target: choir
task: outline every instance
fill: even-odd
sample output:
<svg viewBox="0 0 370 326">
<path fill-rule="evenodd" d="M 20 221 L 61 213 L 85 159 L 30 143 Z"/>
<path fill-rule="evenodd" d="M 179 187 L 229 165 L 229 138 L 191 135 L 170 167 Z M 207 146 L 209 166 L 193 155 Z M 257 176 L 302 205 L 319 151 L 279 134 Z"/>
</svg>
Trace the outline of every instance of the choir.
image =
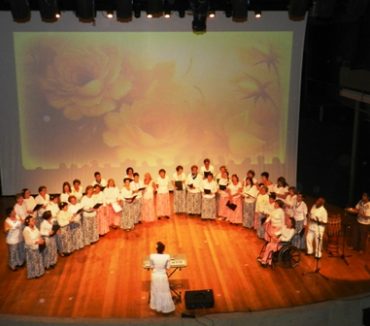
<svg viewBox="0 0 370 326">
<path fill-rule="evenodd" d="M 8 211 L 5 223 L 6 241 L 9 249 L 8 262 L 10 269 L 15 270 L 26 263 L 28 278 L 40 277 L 46 269 L 54 268 L 59 256 L 67 256 L 84 247 L 95 243 L 112 229 L 121 228 L 128 232 L 134 229 L 136 224 L 153 222 L 163 217 L 169 219 L 172 211 L 176 214 L 185 214 L 189 217 L 199 216 L 205 220 L 221 220 L 255 230 L 259 238 L 267 240 L 267 233 L 281 234 L 283 229 L 294 222 L 294 245 L 300 249 L 305 249 L 307 244 L 309 253 L 313 253 L 313 244 L 316 243 L 315 256 L 321 257 L 322 242 L 318 241 L 322 235 L 324 224 L 316 225 L 308 219 L 308 210 L 302 194 L 298 193 L 294 187 L 289 187 L 284 177 L 279 177 L 275 185 L 270 181 L 268 172 L 262 172 L 260 181 L 256 179 L 254 170 L 249 170 L 242 182 L 236 174 L 230 176 L 226 166 L 221 166 L 217 175 L 209 159 L 205 159 L 203 167 L 193 165 L 189 174 L 185 174 L 183 166 L 178 165 L 171 179 L 164 169 L 160 169 L 155 180 L 149 173 L 145 173 L 143 180 L 132 167 L 127 168 L 123 181 L 123 187 L 119 189 L 112 178 L 104 180 L 99 172 L 94 172 L 94 180 L 83 191 L 80 180 L 76 179 L 71 184 L 64 181 L 61 195 L 49 196 L 46 186 L 39 186 L 38 194 L 34 199 L 29 189 L 23 189 L 23 193 L 16 195 L 16 204 Z M 311 216 L 324 216 L 326 211 L 322 202 L 318 202 L 311 210 Z M 173 191 L 173 206 L 170 205 L 170 191 Z M 305 226 L 309 224 L 308 238 L 305 237 Z"/>
</svg>

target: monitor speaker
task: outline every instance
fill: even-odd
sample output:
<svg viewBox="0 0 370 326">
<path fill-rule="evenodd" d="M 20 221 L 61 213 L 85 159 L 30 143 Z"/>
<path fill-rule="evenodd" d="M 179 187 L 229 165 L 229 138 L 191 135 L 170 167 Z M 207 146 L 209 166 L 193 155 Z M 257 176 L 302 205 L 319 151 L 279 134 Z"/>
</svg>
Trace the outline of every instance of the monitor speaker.
<svg viewBox="0 0 370 326">
<path fill-rule="evenodd" d="M 213 290 L 211 289 L 207 289 L 205 290 L 186 291 L 185 294 L 185 304 L 187 309 L 207 308 L 211 308 L 214 307 L 214 297 Z"/>
<path fill-rule="evenodd" d="M 363 320 L 362 322 L 364 326 L 370 326 L 370 307 L 368 308 L 363 309 Z"/>
</svg>

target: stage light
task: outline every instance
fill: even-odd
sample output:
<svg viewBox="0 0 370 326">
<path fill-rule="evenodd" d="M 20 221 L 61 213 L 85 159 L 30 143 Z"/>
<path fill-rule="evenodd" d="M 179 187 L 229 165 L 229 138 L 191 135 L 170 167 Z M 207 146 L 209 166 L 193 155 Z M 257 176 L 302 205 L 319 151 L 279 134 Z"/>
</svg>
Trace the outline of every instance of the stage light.
<svg viewBox="0 0 370 326">
<path fill-rule="evenodd" d="M 232 9 L 232 13 L 233 21 L 238 22 L 243 22 L 247 20 L 248 12 L 248 0 L 233 0 L 231 1 Z"/>
<path fill-rule="evenodd" d="M 116 13 L 117 19 L 118 21 L 127 22 L 132 20 L 133 2 L 132 0 L 117 0 L 116 5 Z"/>
<path fill-rule="evenodd" d="M 9 2 L 12 15 L 14 21 L 19 22 L 25 22 L 30 20 L 31 16 L 31 12 L 29 2 L 26 0 L 10 0 L 10 2 Z"/>
<path fill-rule="evenodd" d="M 206 32 L 206 19 L 207 19 L 209 3 L 208 0 L 192 0 L 191 2 L 191 6 L 193 13 L 193 17 L 192 26 L 193 32 L 198 33 L 202 33 Z"/>
<path fill-rule="evenodd" d="M 80 21 L 85 22 L 89 22 L 94 21 L 96 16 L 95 5 L 95 1 L 93 0 L 77 0 L 76 7 L 76 14 Z"/>
<path fill-rule="evenodd" d="M 62 18 L 61 17 L 61 16 L 60 12 L 57 12 L 55 15 L 56 19 Z"/>
<path fill-rule="evenodd" d="M 147 18 L 151 19 L 152 17 L 153 19 L 153 15 L 149 13 L 147 13 Z"/>
<path fill-rule="evenodd" d="M 208 17 L 211 18 L 215 18 L 215 11 L 210 11 Z"/>
<path fill-rule="evenodd" d="M 258 19 L 262 17 L 262 14 L 260 10 L 256 10 L 255 13 L 255 18 Z"/>
<path fill-rule="evenodd" d="M 174 9 L 175 7 L 178 11 L 178 12 L 180 18 L 184 18 L 187 10 L 189 9 L 188 5 L 189 5 L 187 0 L 175 0 L 174 5 Z"/>
<path fill-rule="evenodd" d="M 168 19 L 169 17 L 170 19 L 171 13 L 171 7 L 169 1 L 170 0 L 165 0 L 164 3 L 163 7 L 164 13 L 164 17 Z"/>
<path fill-rule="evenodd" d="M 108 11 L 106 12 L 106 16 L 108 19 L 112 19 L 114 16 L 114 15 L 113 11 Z"/>
<path fill-rule="evenodd" d="M 53 22 L 57 20 L 56 14 L 59 12 L 57 0 L 38 0 L 38 4 L 41 17 L 43 21 L 48 22 Z"/>
<path fill-rule="evenodd" d="M 141 1 L 139 0 L 134 0 L 133 3 L 133 9 L 135 18 L 140 18 L 141 14 Z"/>
<path fill-rule="evenodd" d="M 164 16 L 164 17 L 168 19 L 169 17 L 170 19 L 171 15 L 170 11 L 165 11 Z"/>
<path fill-rule="evenodd" d="M 148 0 L 147 5 L 147 17 L 150 18 L 155 17 L 159 17 L 163 15 L 164 8 L 164 4 L 163 0 Z M 148 16 L 151 15 L 151 17 Z"/>
</svg>

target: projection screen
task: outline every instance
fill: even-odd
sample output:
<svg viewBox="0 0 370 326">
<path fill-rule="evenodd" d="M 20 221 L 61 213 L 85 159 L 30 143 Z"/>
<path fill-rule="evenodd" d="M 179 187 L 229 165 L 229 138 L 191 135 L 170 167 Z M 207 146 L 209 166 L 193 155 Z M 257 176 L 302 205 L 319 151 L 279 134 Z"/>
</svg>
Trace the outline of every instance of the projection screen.
<svg viewBox="0 0 370 326">
<path fill-rule="evenodd" d="M 305 22 L 290 22 L 286 12 L 265 13 L 260 21 L 250 17 L 247 23 L 235 23 L 219 14 L 214 20 L 208 19 L 208 32 L 202 35 L 191 33 L 191 17 L 164 19 L 135 19 L 129 23 L 120 23 L 98 15 L 96 25 L 79 23 L 73 13 L 65 13 L 59 22 L 51 24 L 41 22 L 38 13 L 34 12 L 30 24 L 13 24 L 9 13 L 0 13 L 1 39 L 1 73 L 0 80 L 3 100 L 1 107 L 1 177 L 3 194 L 13 194 L 28 186 L 34 193 L 39 185 L 46 184 L 50 192 L 59 192 L 63 181 L 80 178 L 85 186 L 91 182 L 95 171 L 100 171 L 105 178 L 113 177 L 120 186 L 126 167 L 131 166 L 140 173 L 151 172 L 155 177 L 159 168 L 164 168 L 172 175 L 177 164 L 183 165 L 187 173 L 191 165 L 200 164 L 207 156 L 216 168 L 223 164 L 242 178 L 249 168 L 258 172 L 269 171 L 273 180 L 283 174 L 292 185 L 296 180 L 296 170 L 300 80 Z"/>
</svg>

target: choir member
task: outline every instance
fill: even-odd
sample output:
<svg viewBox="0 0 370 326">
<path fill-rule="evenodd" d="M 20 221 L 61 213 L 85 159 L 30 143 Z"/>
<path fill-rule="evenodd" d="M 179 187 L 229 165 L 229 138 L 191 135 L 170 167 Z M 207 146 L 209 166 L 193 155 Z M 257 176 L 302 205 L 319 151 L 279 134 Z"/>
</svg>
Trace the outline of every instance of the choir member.
<svg viewBox="0 0 370 326">
<path fill-rule="evenodd" d="M 65 181 L 62 186 L 62 192 L 60 196 L 60 202 L 68 202 L 68 198 L 72 195 L 72 191 L 70 183 L 67 181 Z"/>
<path fill-rule="evenodd" d="M 72 215 L 72 222 L 70 223 L 72 247 L 73 251 L 81 249 L 84 247 L 84 240 L 82 228 L 82 221 L 81 216 L 82 212 L 82 208 L 81 204 L 77 202 L 77 198 L 75 196 L 71 195 L 68 199 L 68 210 Z"/>
<path fill-rule="evenodd" d="M 54 195 L 50 195 L 50 200 L 46 207 L 46 210 L 48 210 L 51 212 L 53 221 L 56 220 L 58 214 L 60 209 L 59 210 L 60 196 L 56 194 Z"/>
<path fill-rule="evenodd" d="M 170 207 L 169 186 L 170 182 L 165 170 L 160 168 L 159 172 L 159 176 L 157 177 L 156 184 L 157 195 L 156 196 L 156 210 L 157 216 L 159 219 L 162 217 L 170 218 L 171 212 Z"/>
<path fill-rule="evenodd" d="M 211 164 L 210 159 L 206 158 L 203 162 L 204 164 L 200 169 L 200 174 L 201 174 L 203 179 L 207 178 L 207 175 L 210 173 L 214 174 L 214 168 Z"/>
<path fill-rule="evenodd" d="M 24 264 L 25 260 L 24 244 L 22 232 L 23 227 L 23 223 L 20 217 L 17 216 L 14 208 L 9 208 L 6 213 L 7 213 L 7 217 L 4 223 L 4 230 L 6 234 L 6 241 L 8 248 L 8 265 L 11 270 L 16 271 L 18 267 L 22 266 Z"/>
<path fill-rule="evenodd" d="M 273 190 L 274 186 L 274 185 L 269 179 L 269 173 L 265 171 L 266 172 L 262 172 L 260 176 L 261 176 L 261 180 L 260 182 L 264 184 L 268 189 L 268 192 L 272 192 L 274 189 Z"/>
<path fill-rule="evenodd" d="M 164 254 L 165 246 L 162 242 L 157 242 L 156 249 L 157 253 L 150 254 L 150 265 L 152 270 L 151 279 L 150 302 L 150 308 L 158 312 L 163 313 L 169 313 L 175 311 L 175 306 L 171 294 L 167 272 L 170 267 L 170 257 L 168 254 Z"/>
<path fill-rule="evenodd" d="M 135 209 L 133 205 L 134 202 L 136 197 L 133 192 L 130 186 L 131 180 L 130 178 L 125 178 L 124 181 L 124 185 L 122 189 L 121 190 L 122 205 L 123 209 L 122 208 L 121 227 L 126 231 L 130 231 L 134 229 L 135 213 Z"/>
<path fill-rule="evenodd" d="M 144 185 L 145 189 L 143 195 L 143 199 L 141 215 L 141 221 L 146 222 L 151 222 L 156 220 L 156 217 L 154 203 L 154 190 L 155 186 L 151 176 L 149 172 L 144 175 Z"/>
<path fill-rule="evenodd" d="M 217 216 L 222 219 L 226 219 L 227 217 L 228 209 L 226 205 L 228 201 L 229 195 L 227 191 L 227 188 L 229 184 L 229 175 L 228 171 L 225 169 L 223 170 L 222 170 L 220 178 L 219 177 L 218 182 L 219 190 L 218 188 L 217 208 Z"/>
<path fill-rule="evenodd" d="M 33 211 L 36 205 L 36 203 L 35 198 L 31 195 L 31 191 L 27 188 L 23 188 L 25 189 L 22 189 L 22 193 L 24 198 L 24 201 L 26 205 L 27 211 L 28 214 L 31 215 L 33 214 Z"/>
<path fill-rule="evenodd" d="M 126 178 L 130 179 L 130 182 L 134 180 L 134 169 L 132 167 L 128 167 L 126 170 L 126 176 L 125 174 L 124 179 Z"/>
<path fill-rule="evenodd" d="M 103 190 L 107 185 L 107 181 L 103 178 L 102 177 L 100 172 L 98 171 L 97 170 L 94 174 L 94 181 L 92 182 L 92 186 L 99 185 L 102 189 Z"/>
<path fill-rule="evenodd" d="M 282 200 L 278 199 L 277 200 L 273 200 L 273 207 L 265 222 L 265 231 L 266 235 L 265 239 L 270 242 L 270 238 L 271 234 L 280 234 L 282 228 L 285 224 L 285 220 L 284 203 Z M 270 194 L 270 198 L 271 200 L 271 196 Z"/>
<path fill-rule="evenodd" d="M 133 202 L 135 212 L 134 215 L 134 222 L 135 224 L 140 223 L 142 203 L 142 198 L 144 187 L 143 183 L 140 179 L 140 177 L 139 173 L 135 172 L 133 175 L 134 179 L 131 183 L 130 186 L 136 196 L 134 203 Z"/>
<path fill-rule="evenodd" d="M 291 186 L 288 189 L 288 193 L 285 199 L 285 208 L 286 214 L 288 218 L 292 218 L 294 215 L 294 208 L 296 204 L 297 200 L 297 192 L 295 187 Z"/>
<path fill-rule="evenodd" d="M 251 169 L 247 171 L 246 178 L 251 178 L 252 180 L 254 185 L 257 185 L 258 181 L 256 177 L 255 176 L 255 171 Z"/>
<path fill-rule="evenodd" d="M 234 174 L 233 174 L 231 178 L 231 181 L 227 188 L 228 196 L 229 194 L 227 205 L 226 203 L 227 209 L 227 221 L 228 221 L 233 224 L 241 224 L 242 222 L 243 215 L 241 195 L 242 191 L 242 185 L 239 181 L 238 175 Z"/>
<path fill-rule="evenodd" d="M 176 171 L 173 175 L 172 181 L 174 192 L 173 201 L 174 213 L 186 213 L 186 191 L 185 187 L 186 177 L 183 167 L 180 165 L 176 167 Z"/>
<path fill-rule="evenodd" d="M 93 187 L 93 196 L 95 204 L 99 206 L 96 212 L 96 216 L 98 232 L 99 235 L 102 236 L 108 233 L 110 229 L 109 228 L 110 223 L 109 223 L 107 215 L 107 210 L 106 208 L 104 194 L 102 190 L 102 186 L 96 183 Z"/>
<path fill-rule="evenodd" d="M 308 209 L 306 204 L 303 199 L 304 199 L 304 197 L 302 193 L 298 193 L 296 196 L 296 200 L 293 207 L 293 217 L 295 221 L 295 228 L 297 236 L 295 237 L 294 238 L 292 244 L 299 249 L 305 249 L 305 242 L 306 244 L 305 238 L 304 229 L 307 223 L 307 217 Z"/>
<path fill-rule="evenodd" d="M 70 254 L 73 252 L 72 235 L 70 227 L 70 223 L 72 222 L 72 218 L 73 216 L 68 210 L 68 203 L 62 201 L 59 205 L 60 210 L 57 216 L 57 222 L 60 227 L 60 237 L 61 247 L 60 252 L 61 256 L 65 256 Z"/>
<path fill-rule="evenodd" d="M 204 219 L 215 219 L 216 217 L 216 195 L 218 188 L 216 181 L 215 181 L 212 173 L 208 173 L 207 178 L 203 180 L 202 185 L 203 194 L 202 195 L 202 203 L 201 218 Z"/>
<path fill-rule="evenodd" d="M 103 192 L 106 205 L 106 209 L 107 217 L 109 224 L 114 228 L 115 228 L 119 227 L 121 223 L 122 209 L 121 205 L 119 204 L 120 198 L 120 192 L 118 188 L 119 187 L 116 187 L 114 179 L 110 178 L 107 182 L 107 186 L 104 190 Z"/>
<path fill-rule="evenodd" d="M 277 198 L 285 200 L 289 192 L 288 184 L 287 183 L 284 177 L 283 178 L 282 176 L 277 179 L 277 184 L 273 186 L 273 192 L 275 192 L 277 197 Z"/>
<path fill-rule="evenodd" d="M 259 188 L 259 194 L 257 195 L 256 202 L 255 211 L 254 228 L 257 232 L 257 236 L 260 238 L 263 238 L 263 232 L 261 231 L 263 228 L 262 223 L 267 217 L 266 215 L 268 210 L 269 204 L 269 200 L 268 189 L 266 185 L 260 183 Z"/>
<path fill-rule="evenodd" d="M 358 215 L 357 218 L 357 222 L 354 227 L 353 238 L 353 246 L 355 250 L 362 252 L 366 251 L 368 236 L 369 231 L 370 227 L 370 204 L 369 197 L 367 193 L 363 193 L 362 198 L 356 205 L 355 209 Z"/>
<path fill-rule="evenodd" d="M 219 183 L 219 181 L 222 177 L 222 176 L 227 170 L 226 166 L 224 165 L 223 165 L 219 167 L 219 171 L 216 176 L 216 182 Z"/>
<path fill-rule="evenodd" d="M 44 268 L 47 269 L 52 268 L 56 265 L 58 257 L 57 250 L 56 237 L 55 237 L 57 230 L 53 228 L 53 220 L 52 213 L 48 210 L 43 213 L 43 220 L 40 226 L 40 233 L 45 242 L 45 248 L 42 252 Z"/>
<path fill-rule="evenodd" d="M 42 255 L 40 251 L 45 243 L 41 236 L 38 228 L 36 227 L 35 220 L 32 216 L 27 216 L 25 220 L 25 227 L 23 230 L 23 235 L 25 242 L 26 259 L 27 275 L 27 279 L 37 278 L 43 275 L 45 271 L 43 261 Z"/>
<path fill-rule="evenodd" d="M 309 221 L 308 232 L 306 238 L 307 254 L 311 255 L 315 253 L 315 258 L 321 258 L 322 254 L 322 249 L 323 237 L 325 229 L 325 224 L 326 226 L 328 220 L 328 216 L 326 208 L 324 207 L 325 201 L 324 197 L 319 197 L 315 203 L 312 207 L 310 211 L 310 217 Z M 315 245 L 315 250 L 313 249 Z"/>
<path fill-rule="evenodd" d="M 76 197 L 78 202 L 80 202 L 83 196 L 83 188 L 79 179 L 74 179 L 72 183 L 72 193 L 70 193 Z"/>
<path fill-rule="evenodd" d="M 35 224 L 36 222 L 36 226 L 38 229 L 42 221 L 42 216 L 43 212 L 47 209 L 47 205 L 49 204 L 50 198 L 49 194 L 47 192 L 47 187 L 45 186 L 40 186 L 38 190 L 39 194 L 35 197 L 36 206 L 40 206 L 36 213 Z"/>
<path fill-rule="evenodd" d="M 99 238 L 96 215 L 96 210 L 94 207 L 96 204 L 93 197 L 93 186 L 87 186 L 85 193 L 81 200 L 81 205 L 83 209 L 82 231 L 85 245 L 89 245 L 98 241 Z"/>
<path fill-rule="evenodd" d="M 257 196 L 259 192 L 258 188 L 256 186 L 253 181 L 252 177 L 247 177 L 245 180 L 243 188 L 243 192 L 242 196 L 244 197 L 243 214 L 243 226 L 248 228 L 250 229 L 253 227 L 255 211 L 255 205 Z"/>
<path fill-rule="evenodd" d="M 22 222 L 23 223 L 25 219 L 29 214 L 27 210 L 27 206 L 25 201 L 24 200 L 23 194 L 20 193 L 16 195 L 16 204 L 14 205 L 14 209 L 17 216 Z"/>
<path fill-rule="evenodd" d="M 191 172 L 188 176 L 186 180 L 187 189 L 186 206 L 187 213 L 190 215 L 201 215 L 201 202 L 202 196 L 201 191 L 202 175 L 198 174 L 198 168 L 195 164 L 191 168 Z"/>
</svg>

